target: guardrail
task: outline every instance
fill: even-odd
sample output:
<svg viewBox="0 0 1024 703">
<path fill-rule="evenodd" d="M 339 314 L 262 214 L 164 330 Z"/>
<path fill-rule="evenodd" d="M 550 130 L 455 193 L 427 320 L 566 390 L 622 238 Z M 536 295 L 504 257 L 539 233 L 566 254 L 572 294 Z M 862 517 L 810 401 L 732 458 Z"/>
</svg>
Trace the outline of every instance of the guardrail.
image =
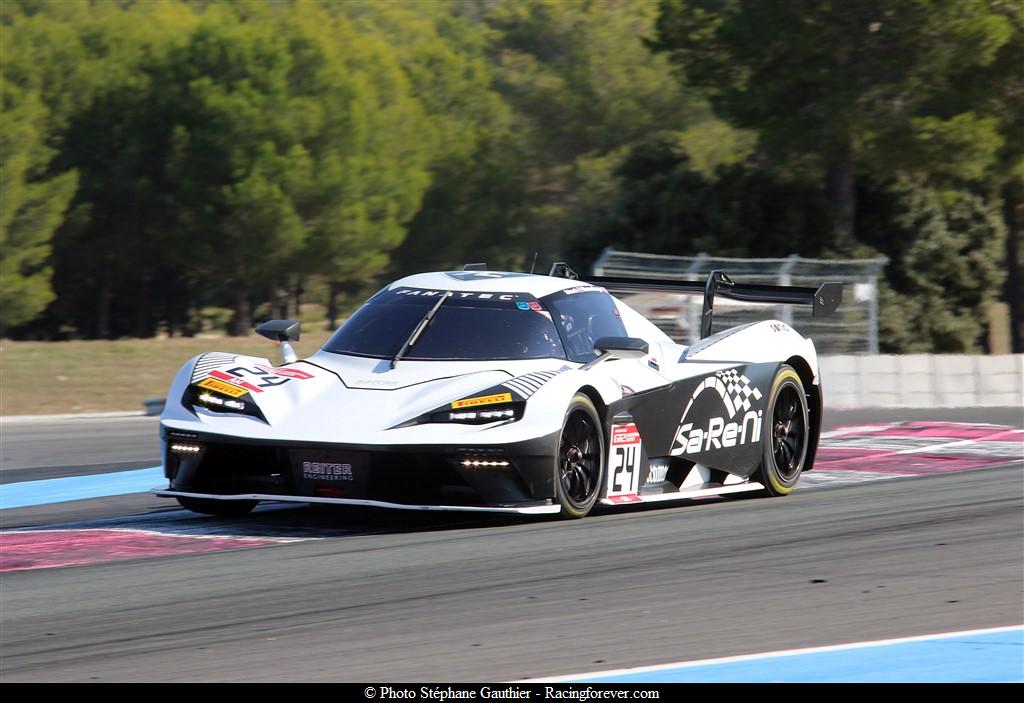
<svg viewBox="0 0 1024 703">
<path fill-rule="evenodd" d="M 819 361 L 826 406 L 836 408 L 863 407 L 978 407 L 983 406 L 1024 408 L 1024 354 L 991 356 L 971 355 L 833 355 L 820 357 Z"/>
</svg>

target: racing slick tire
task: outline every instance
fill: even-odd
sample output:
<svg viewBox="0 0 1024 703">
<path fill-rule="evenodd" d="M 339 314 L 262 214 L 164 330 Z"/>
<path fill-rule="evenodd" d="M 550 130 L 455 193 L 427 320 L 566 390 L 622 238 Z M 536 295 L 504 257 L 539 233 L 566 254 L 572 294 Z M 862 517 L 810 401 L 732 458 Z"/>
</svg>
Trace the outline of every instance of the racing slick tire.
<svg viewBox="0 0 1024 703">
<path fill-rule="evenodd" d="M 241 517 L 252 511 L 260 501 L 253 500 L 220 500 L 185 497 L 175 497 L 182 507 L 193 512 L 223 517 Z"/>
<path fill-rule="evenodd" d="M 809 436 L 809 423 L 807 398 L 800 378 L 794 368 L 783 363 L 776 372 L 767 403 L 762 437 L 763 453 L 762 461 L 757 474 L 757 480 L 765 487 L 764 496 L 781 496 L 792 492 L 798 482 L 806 460 Z"/>
<path fill-rule="evenodd" d="M 603 484 L 604 454 L 604 434 L 596 408 L 588 396 L 578 392 L 568 406 L 560 435 L 556 459 L 554 481 L 556 498 L 561 507 L 560 517 L 571 519 L 584 517 L 589 513 L 598 500 Z"/>
</svg>

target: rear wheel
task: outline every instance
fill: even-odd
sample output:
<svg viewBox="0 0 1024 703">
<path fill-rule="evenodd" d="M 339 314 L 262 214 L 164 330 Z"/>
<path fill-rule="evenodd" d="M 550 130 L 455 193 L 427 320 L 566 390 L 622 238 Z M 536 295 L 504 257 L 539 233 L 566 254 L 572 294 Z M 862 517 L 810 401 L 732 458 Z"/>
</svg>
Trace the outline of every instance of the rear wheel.
<svg viewBox="0 0 1024 703">
<path fill-rule="evenodd" d="M 185 497 L 175 497 L 181 506 L 193 512 L 223 517 L 239 517 L 247 514 L 255 508 L 259 501 L 253 500 L 220 500 Z"/>
<path fill-rule="evenodd" d="M 597 502 L 602 483 L 603 463 L 603 432 L 595 406 L 589 397 L 581 393 L 575 395 L 567 410 L 560 437 L 555 469 L 555 483 L 556 497 L 562 509 L 561 516 L 568 518 L 580 518 L 586 516 Z"/>
<path fill-rule="evenodd" d="M 808 412 L 806 395 L 799 375 L 791 366 L 783 364 L 775 375 L 764 420 L 762 441 L 763 447 L 763 458 L 758 474 L 758 480 L 765 488 L 767 495 L 780 496 L 792 492 L 798 482 L 806 460 L 809 432 Z"/>
</svg>

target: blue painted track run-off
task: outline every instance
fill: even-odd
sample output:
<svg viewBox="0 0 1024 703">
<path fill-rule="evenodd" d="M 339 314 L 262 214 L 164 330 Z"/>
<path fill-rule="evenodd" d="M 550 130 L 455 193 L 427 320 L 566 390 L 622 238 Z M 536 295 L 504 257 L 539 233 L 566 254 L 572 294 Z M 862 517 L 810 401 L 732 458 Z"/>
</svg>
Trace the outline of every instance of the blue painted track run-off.
<svg viewBox="0 0 1024 703">
<path fill-rule="evenodd" d="M 0 486 L 0 509 L 9 509 L 93 498 L 105 497 L 145 492 L 165 482 L 161 466 L 151 468 L 85 476 L 78 476 L 8 484 Z"/>
<path fill-rule="evenodd" d="M 573 680 L 592 683 L 742 682 L 798 682 L 961 683 L 1024 682 L 1024 626 L 995 630 L 952 633 L 930 637 L 823 648 L 708 661 L 583 675 Z"/>
</svg>

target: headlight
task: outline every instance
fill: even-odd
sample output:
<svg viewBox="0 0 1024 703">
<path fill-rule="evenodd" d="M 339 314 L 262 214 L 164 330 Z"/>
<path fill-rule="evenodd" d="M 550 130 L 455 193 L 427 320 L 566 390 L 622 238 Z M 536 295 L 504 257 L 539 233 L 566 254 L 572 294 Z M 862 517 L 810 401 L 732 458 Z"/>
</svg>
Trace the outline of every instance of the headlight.
<svg viewBox="0 0 1024 703">
<path fill-rule="evenodd" d="M 187 407 L 194 406 L 221 413 L 238 413 L 258 418 L 266 422 L 265 418 L 259 408 L 247 393 L 227 395 L 200 385 L 191 385 L 186 390 L 182 399 L 183 404 Z"/>
<path fill-rule="evenodd" d="M 494 387 L 476 395 L 456 400 L 395 426 L 391 429 L 427 424 L 440 423 L 472 424 L 477 425 L 515 422 L 523 417 L 527 401 L 520 395 L 502 387 Z"/>
<path fill-rule="evenodd" d="M 520 400 L 476 407 L 460 405 L 463 401 L 457 401 L 445 407 L 424 414 L 395 426 L 394 429 L 432 423 L 461 424 L 475 424 L 479 425 L 502 422 L 515 422 L 522 418 L 526 403 Z"/>
<path fill-rule="evenodd" d="M 426 422 L 433 423 L 450 423 L 483 424 L 502 421 L 515 421 L 521 419 L 525 406 L 525 402 L 515 402 L 470 409 L 450 409 L 433 412 L 419 418 L 417 424 Z"/>
</svg>

